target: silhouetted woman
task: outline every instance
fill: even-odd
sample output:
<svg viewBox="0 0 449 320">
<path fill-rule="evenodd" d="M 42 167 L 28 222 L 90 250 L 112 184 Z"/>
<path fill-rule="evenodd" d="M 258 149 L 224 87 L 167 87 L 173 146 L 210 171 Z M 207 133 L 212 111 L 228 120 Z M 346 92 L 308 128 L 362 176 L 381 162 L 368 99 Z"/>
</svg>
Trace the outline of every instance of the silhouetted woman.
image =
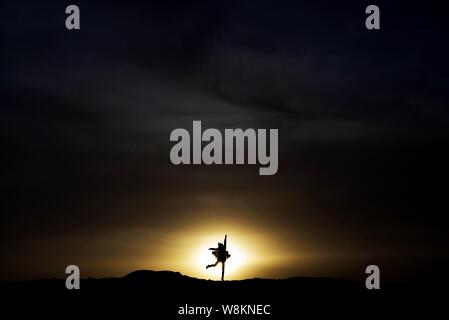
<svg viewBox="0 0 449 320">
<path fill-rule="evenodd" d="M 222 263 L 222 276 L 221 280 L 224 280 L 224 268 L 226 260 L 230 257 L 230 255 L 228 251 L 226 251 L 226 247 L 227 237 L 225 234 L 224 244 L 222 243 L 218 243 L 218 247 L 216 248 L 209 248 L 209 250 L 212 250 L 212 254 L 217 258 L 217 261 L 213 264 L 208 265 L 207 264 L 206 269 L 217 266 L 218 263 Z"/>
</svg>

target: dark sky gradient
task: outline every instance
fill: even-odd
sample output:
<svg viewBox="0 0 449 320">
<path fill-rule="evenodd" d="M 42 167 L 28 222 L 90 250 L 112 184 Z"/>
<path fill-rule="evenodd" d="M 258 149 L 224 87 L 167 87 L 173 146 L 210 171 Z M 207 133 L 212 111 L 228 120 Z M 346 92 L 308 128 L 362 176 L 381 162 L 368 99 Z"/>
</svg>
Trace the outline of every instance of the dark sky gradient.
<svg viewBox="0 0 449 320">
<path fill-rule="evenodd" d="M 263 269 L 262 276 L 319 275 L 361 277 L 368 263 L 379 264 L 386 276 L 395 279 L 447 266 L 447 200 L 449 124 L 448 36 L 447 12 L 433 2 L 394 4 L 376 0 L 381 10 L 381 31 L 367 31 L 364 26 L 366 2 L 282 1 L 166 1 L 154 2 L 76 1 L 81 10 L 81 31 L 67 31 L 64 26 L 66 2 L 11 1 L 0 4 L 1 51 L 0 78 L 1 194 L 0 279 L 24 279 L 40 277 L 62 277 L 65 265 L 79 263 L 84 275 L 107 276 L 134 270 L 145 259 L 159 259 L 163 235 L 184 234 L 184 230 L 207 219 L 212 225 L 226 220 L 264 234 L 277 248 L 319 257 L 306 266 L 300 263 Z M 276 176 L 259 176 L 257 166 L 173 166 L 169 159 L 169 133 L 177 127 L 191 128 L 192 120 L 202 120 L 205 128 L 279 128 L 279 170 Z"/>
</svg>

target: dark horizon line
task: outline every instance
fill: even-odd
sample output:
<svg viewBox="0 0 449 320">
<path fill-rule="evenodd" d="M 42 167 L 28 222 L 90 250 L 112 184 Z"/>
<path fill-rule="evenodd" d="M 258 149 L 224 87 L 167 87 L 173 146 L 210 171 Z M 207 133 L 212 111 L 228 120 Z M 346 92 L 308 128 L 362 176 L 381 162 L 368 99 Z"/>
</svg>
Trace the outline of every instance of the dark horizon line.
<svg viewBox="0 0 449 320">
<path fill-rule="evenodd" d="M 98 280 L 113 279 L 129 279 L 135 277 L 144 277 L 150 274 L 155 275 L 155 274 L 171 276 L 176 276 L 180 278 L 203 281 L 222 282 L 221 280 L 208 279 L 204 278 L 199 278 L 187 275 L 177 271 L 169 270 L 155 270 L 141 269 L 132 271 L 122 276 L 100 277 L 92 277 L 80 278 L 80 281 Z M 262 277 L 247 278 L 238 280 L 234 279 L 226 279 L 225 282 L 238 282 L 256 280 L 279 281 L 295 279 L 316 279 L 341 280 L 359 282 L 361 281 L 355 279 L 343 277 L 329 276 L 308 276 L 296 275 L 298 276 L 293 276 L 277 278 L 268 278 Z M 58 281 L 65 280 L 68 275 L 65 277 L 55 277 L 14 280 L 0 279 L 0 283 L 21 283 L 37 281 Z"/>
</svg>

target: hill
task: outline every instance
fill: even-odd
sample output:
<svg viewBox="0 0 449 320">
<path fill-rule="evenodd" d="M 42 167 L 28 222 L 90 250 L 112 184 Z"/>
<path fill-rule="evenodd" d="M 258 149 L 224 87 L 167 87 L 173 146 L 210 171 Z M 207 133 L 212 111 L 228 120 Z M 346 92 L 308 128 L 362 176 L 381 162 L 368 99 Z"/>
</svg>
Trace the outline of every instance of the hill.
<svg viewBox="0 0 449 320">
<path fill-rule="evenodd" d="M 120 278 L 82 279 L 79 290 L 66 290 L 64 279 L 52 279 L 17 282 L 1 282 L 0 286 L 3 292 L 7 294 L 4 301 L 5 305 L 26 313 L 31 312 L 35 315 L 42 312 L 47 318 L 54 312 L 56 316 L 60 316 L 61 312 L 84 315 L 124 315 L 128 318 L 134 315 L 144 315 L 149 319 L 203 319 L 210 318 L 214 319 L 242 317 L 280 319 L 309 314 L 319 317 L 326 317 L 330 315 L 359 316 L 368 310 L 370 314 L 391 306 L 397 302 L 382 290 L 374 291 L 367 290 L 362 283 L 344 279 L 296 277 L 285 279 L 250 279 L 238 281 L 215 281 L 198 279 L 186 276 L 176 272 L 139 270 Z M 22 308 L 25 304 L 28 308 Z"/>
</svg>

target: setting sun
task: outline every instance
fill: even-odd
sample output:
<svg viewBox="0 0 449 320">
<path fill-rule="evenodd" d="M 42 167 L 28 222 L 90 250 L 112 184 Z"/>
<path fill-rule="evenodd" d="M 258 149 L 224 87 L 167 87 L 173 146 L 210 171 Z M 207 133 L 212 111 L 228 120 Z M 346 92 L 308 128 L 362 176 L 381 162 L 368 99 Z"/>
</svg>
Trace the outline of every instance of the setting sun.
<svg viewBox="0 0 449 320">
<path fill-rule="evenodd" d="M 226 251 L 231 255 L 225 262 L 224 280 L 239 280 L 269 277 L 276 271 L 280 277 L 289 276 L 292 272 L 288 270 L 283 273 L 278 271 L 288 265 L 296 265 L 300 262 L 302 266 L 307 264 L 305 253 L 300 255 L 292 250 L 290 246 L 293 242 L 289 240 L 285 234 L 274 233 L 271 229 L 254 225 L 250 226 L 221 218 L 191 226 L 182 230 L 160 233 L 152 238 L 150 242 L 158 244 L 158 250 L 145 250 L 146 260 L 136 262 L 132 269 L 165 270 L 175 270 L 184 275 L 201 279 L 221 281 L 222 263 L 206 269 L 208 265 L 215 264 L 218 259 L 209 248 L 217 248 L 219 243 L 223 243 L 225 235 L 227 235 Z M 140 239 L 132 238 L 130 242 L 149 243 L 150 233 L 142 233 Z"/>
<path fill-rule="evenodd" d="M 200 225 L 176 234 L 165 234 L 159 245 L 165 249 L 159 257 L 159 264 L 149 264 L 143 268 L 159 270 L 176 270 L 186 275 L 203 279 L 220 280 L 222 268 L 221 263 L 207 269 L 206 266 L 216 263 L 217 259 L 209 248 L 216 248 L 219 242 L 223 243 L 225 235 L 227 235 L 227 250 L 231 256 L 225 261 L 225 280 L 239 280 L 257 277 L 264 277 L 275 268 L 280 265 L 293 261 L 297 256 L 291 256 L 287 246 L 280 246 L 275 237 L 268 238 L 263 230 L 251 229 L 223 221 L 217 221 L 217 225 L 220 224 L 220 229 L 208 224 Z"/>
</svg>

